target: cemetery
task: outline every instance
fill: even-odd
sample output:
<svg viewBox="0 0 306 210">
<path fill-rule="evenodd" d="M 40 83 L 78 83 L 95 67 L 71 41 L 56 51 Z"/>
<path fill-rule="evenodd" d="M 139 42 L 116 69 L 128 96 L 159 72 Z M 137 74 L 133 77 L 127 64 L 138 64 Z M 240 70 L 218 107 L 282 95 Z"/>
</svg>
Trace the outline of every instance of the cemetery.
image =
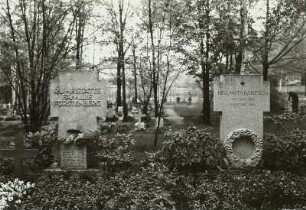
<svg viewBox="0 0 306 210">
<path fill-rule="evenodd" d="M 306 53 L 306 22 L 301 19 L 306 17 L 305 2 L 277 1 L 270 5 L 270 0 L 248 3 L 228 1 L 225 5 L 208 0 L 202 1 L 158 1 L 144 0 L 132 2 L 122 0 L 98 3 L 93 1 L 28 1 L 18 0 L 14 4 L 6 1 L 0 19 L 5 31 L 0 36 L 0 209 L 306 209 L 306 81 L 304 68 L 306 64 L 301 55 Z M 263 8 L 254 9 L 257 2 L 267 11 L 259 18 L 266 20 L 264 32 L 254 26 L 257 20 L 252 12 L 259 13 Z M 278 26 L 269 25 L 271 21 Z"/>
</svg>

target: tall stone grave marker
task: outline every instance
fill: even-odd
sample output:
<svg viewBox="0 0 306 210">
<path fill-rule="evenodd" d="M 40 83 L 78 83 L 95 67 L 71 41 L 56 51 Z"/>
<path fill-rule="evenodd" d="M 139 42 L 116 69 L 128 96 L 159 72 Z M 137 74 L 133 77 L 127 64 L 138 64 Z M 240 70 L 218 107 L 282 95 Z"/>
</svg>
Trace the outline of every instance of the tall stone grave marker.
<svg viewBox="0 0 306 210">
<path fill-rule="evenodd" d="M 50 91 L 50 95 L 51 117 L 58 117 L 58 138 L 63 139 L 67 137 L 67 131 L 72 130 L 78 130 L 82 132 L 94 131 L 98 130 L 97 117 L 105 118 L 106 114 L 106 108 L 107 104 L 106 99 L 106 81 L 99 81 L 97 72 L 87 71 L 81 71 L 79 72 L 72 72 L 60 73 L 58 77 L 51 82 Z M 60 167 L 63 169 L 87 169 L 86 146 L 77 146 L 72 143 L 68 145 L 62 144 L 60 146 Z"/>
<path fill-rule="evenodd" d="M 263 79 L 261 75 L 222 75 L 219 79 L 214 82 L 214 111 L 218 111 L 222 112 L 220 126 L 220 140 L 224 143 L 228 157 L 234 167 L 241 168 L 248 166 L 255 166 L 259 163 L 262 154 L 263 140 L 263 112 L 266 112 L 270 110 L 270 87 L 269 82 L 263 82 Z"/>
</svg>

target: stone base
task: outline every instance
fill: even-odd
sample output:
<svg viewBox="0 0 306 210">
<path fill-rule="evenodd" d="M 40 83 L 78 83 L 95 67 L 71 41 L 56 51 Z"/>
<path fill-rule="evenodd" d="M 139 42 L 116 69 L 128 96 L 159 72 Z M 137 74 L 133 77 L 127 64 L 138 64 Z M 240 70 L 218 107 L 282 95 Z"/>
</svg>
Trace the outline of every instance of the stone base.
<svg viewBox="0 0 306 210">
<path fill-rule="evenodd" d="M 83 170 L 87 169 L 87 157 L 86 159 L 87 151 L 86 146 L 77 146 L 73 144 L 67 144 L 69 145 L 61 144 L 60 147 L 60 168 L 64 170 Z"/>
</svg>

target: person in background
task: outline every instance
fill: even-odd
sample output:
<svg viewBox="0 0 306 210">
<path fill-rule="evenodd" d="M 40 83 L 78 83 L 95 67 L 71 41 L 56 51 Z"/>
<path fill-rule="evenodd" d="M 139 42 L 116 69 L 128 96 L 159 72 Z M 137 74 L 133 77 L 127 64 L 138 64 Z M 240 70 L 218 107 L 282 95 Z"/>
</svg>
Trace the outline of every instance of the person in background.
<svg viewBox="0 0 306 210">
<path fill-rule="evenodd" d="M 291 106 L 292 104 L 292 112 L 297 113 L 298 111 L 298 104 L 299 100 L 298 95 L 292 92 L 289 92 L 289 96 L 288 101 L 292 101 Z"/>
</svg>

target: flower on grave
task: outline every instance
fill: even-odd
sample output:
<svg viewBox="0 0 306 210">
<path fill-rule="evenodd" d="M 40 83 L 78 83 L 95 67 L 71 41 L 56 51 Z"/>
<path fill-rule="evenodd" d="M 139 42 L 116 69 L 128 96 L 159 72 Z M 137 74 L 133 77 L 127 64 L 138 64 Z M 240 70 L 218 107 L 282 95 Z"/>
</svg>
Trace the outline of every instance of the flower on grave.
<svg viewBox="0 0 306 210">
<path fill-rule="evenodd" d="M 145 130 L 145 123 L 143 122 L 140 123 L 138 122 L 136 123 L 135 123 L 134 127 L 135 125 L 135 130 Z"/>
<path fill-rule="evenodd" d="M 19 179 L 15 179 L 12 183 L 12 181 L 8 181 L 7 183 L 1 183 L 0 181 L 0 193 L 1 197 L 0 202 L 0 210 L 10 207 L 16 207 L 16 205 L 21 203 L 21 198 L 22 200 L 23 195 L 27 194 L 27 192 L 35 187 L 35 184 L 33 183 L 27 182 L 25 185 L 24 181 L 20 181 Z"/>
</svg>

